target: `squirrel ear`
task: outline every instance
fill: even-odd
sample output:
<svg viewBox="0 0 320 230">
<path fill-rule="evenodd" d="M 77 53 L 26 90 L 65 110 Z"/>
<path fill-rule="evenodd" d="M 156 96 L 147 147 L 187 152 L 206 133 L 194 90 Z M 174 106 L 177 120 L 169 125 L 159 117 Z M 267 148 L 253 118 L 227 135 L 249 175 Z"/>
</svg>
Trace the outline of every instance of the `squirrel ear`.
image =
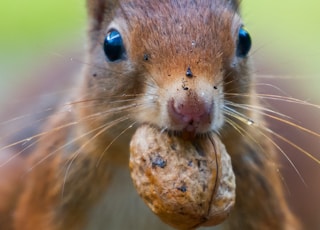
<svg viewBox="0 0 320 230">
<path fill-rule="evenodd" d="M 240 12 L 239 11 L 240 4 L 242 0 L 232 0 L 230 1 L 233 8 L 236 12 Z"/>
<path fill-rule="evenodd" d="M 86 0 L 88 16 L 90 21 L 90 29 L 94 31 L 97 30 L 101 29 L 101 24 L 106 20 L 108 16 L 110 17 L 112 13 L 111 12 L 115 7 L 118 3 L 118 0 Z"/>
<path fill-rule="evenodd" d="M 99 29 L 104 17 L 105 10 L 107 3 L 107 1 L 105 0 L 87 0 L 87 9 L 88 15 L 90 22 L 90 29 L 93 30 L 97 30 Z"/>
</svg>

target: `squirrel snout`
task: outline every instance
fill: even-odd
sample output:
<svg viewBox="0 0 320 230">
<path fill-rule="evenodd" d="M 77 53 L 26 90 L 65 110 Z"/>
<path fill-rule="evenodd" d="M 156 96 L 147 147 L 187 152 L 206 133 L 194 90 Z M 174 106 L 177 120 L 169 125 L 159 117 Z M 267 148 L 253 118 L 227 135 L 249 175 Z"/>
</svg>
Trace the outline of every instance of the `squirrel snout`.
<svg viewBox="0 0 320 230">
<path fill-rule="evenodd" d="M 188 96 L 183 98 L 171 98 L 168 104 L 168 110 L 169 116 L 173 123 L 178 127 L 189 132 L 205 132 L 209 129 L 211 122 L 212 107 L 213 107 L 211 102 L 198 97 L 196 94 L 192 96 Z"/>
</svg>

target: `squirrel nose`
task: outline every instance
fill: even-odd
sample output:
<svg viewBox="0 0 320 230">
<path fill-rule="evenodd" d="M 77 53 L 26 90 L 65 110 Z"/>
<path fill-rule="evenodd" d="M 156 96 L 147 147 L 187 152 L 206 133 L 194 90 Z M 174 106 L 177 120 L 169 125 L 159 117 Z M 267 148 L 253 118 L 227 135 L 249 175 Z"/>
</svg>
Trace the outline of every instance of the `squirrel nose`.
<svg viewBox="0 0 320 230">
<path fill-rule="evenodd" d="M 172 98 L 169 104 L 169 115 L 174 122 L 181 125 L 192 125 L 196 126 L 205 124 L 209 122 L 210 122 L 210 116 L 212 107 L 211 103 L 208 102 L 195 96 L 195 97 L 188 98 L 190 97 L 176 99 Z"/>
</svg>

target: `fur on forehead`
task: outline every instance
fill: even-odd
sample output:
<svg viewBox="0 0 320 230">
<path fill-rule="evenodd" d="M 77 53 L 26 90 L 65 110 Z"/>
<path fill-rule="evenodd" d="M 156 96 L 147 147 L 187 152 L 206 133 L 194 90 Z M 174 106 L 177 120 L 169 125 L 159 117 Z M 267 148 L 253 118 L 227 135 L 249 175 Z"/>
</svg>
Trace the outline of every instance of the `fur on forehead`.
<svg viewBox="0 0 320 230">
<path fill-rule="evenodd" d="M 128 1 L 122 3 L 118 12 L 121 16 L 118 18 L 126 18 L 126 26 L 122 26 L 130 31 L 131 44 L 137 43 L 133 50 L 137 51 L 140 50 L 138 54 L 145 52 L 161 50 L 158 54 L 167 55 L 173 57 L 177 50 L 181 55 L 189 53 L 193 41 L 197 44 L 193 47 L 203 51 L 199 53 L 203 57 L 213 57 L 223 51 L 228 57 L 227 51 L 233 52 L 233 48 L 229 45 L 235 42 L 232 40 L 236 35 L 238 29 L 241 24 L 240 16 L 233 10 L 233 6 L 230 1 L 220 0 L 210 1 L 206 0 L 194 1 L 190 0 L 180 1 L 174 0 L 158 1 L 156 5 L 151 1 L 146 2 L 142 0 Z M 207 53 L 204 56 L 204 52 L 210 47 L 211 54 Z M 169 47 L 172 49 L 161 49 Z"/>
<path fill-rule="evenodd" d="M 87 8 L 91 29 L 92 30 L 96 29 L 100 29 L 99 27 L 105 20 L 109 21 L 114 15 L 114 10 L 121 5 L 129 5 L 134 8 L 138 8 L 151 10 L 159 8 L 159 6 L 164 4 L 180 6 L 181 9 L 190 7 L 194 7 L 207 6 L 211 8 L 219 6 L 233 10 L 234 12 L 238 12 L 239 4 L 239 0 L 202 0 L 198 1 L 192 0 L 160 0 L 156 2 L 155 1 L 141 0 L 87 0 Z"/>
<path fill-rule="evenodd" d="M 201 1 L 187 0 L 182 1 L 174 0 L 164 0 L 155 2 L 142 0 L 125 0 L 120 2 L 120 8 L 117 12 L 127 19 L 129 25 L 130 27 L 130 21 L 133 27 L 138 24 L 145 24 L 149 21 L 158 27 L 164 28 L 166 27 L 170 27 L 180 22 L 183 24 L 193 26 L 213 24 L 214 20 L 219 25 L 227 22 L 222 20 L 229 20 L 229 22 L 233 21 L 234 17 L 238 16 L 238 12 L 234 10 L 235 6 L 234 1 L 222 0 L 199 0 Z M 226 19 L 226 14 L 228 15 Z"/>
<path fill-rule="evenodd" d="M 157 1 L 137 0 L 120 0 L 116 1 L 108 0 L 88 0 L 88 8 L 92 23 L 90 25 L 89 30 L 92 44 L 95 44 L 99 34 L 105 34 L 107 30 L 113 27 L 120 30 L 124 35 L 128 33 L 132 36 L 124 36 L 124 39 L 137 39 L 145 44 L 154 45 L 158 48 L 157 41 L 167 45 L 174 41 L 178 44 L 184 45 L 193 41 L 197 41 L 200 48 L 206 49 L 206 46 L 216 47 L 220 50 L 226 50 L 218 44 L 215 46 L 207 42 L 216 40 L 223 41 L 229 41 L 236 33 L 238 28 L 241 23 L 238 13 L 235 9 L 238 5 L 235 1 L 227 0 L 161 0 Z M 149 46 L 149 50 L 156 50 Z M 219 50 L 212 50 L 216 54 Z M 226 33 L 220 33 L 220 31 L 226 31 Z M 184 46 L 186 49 L 190 46 Z"/>
</svg>

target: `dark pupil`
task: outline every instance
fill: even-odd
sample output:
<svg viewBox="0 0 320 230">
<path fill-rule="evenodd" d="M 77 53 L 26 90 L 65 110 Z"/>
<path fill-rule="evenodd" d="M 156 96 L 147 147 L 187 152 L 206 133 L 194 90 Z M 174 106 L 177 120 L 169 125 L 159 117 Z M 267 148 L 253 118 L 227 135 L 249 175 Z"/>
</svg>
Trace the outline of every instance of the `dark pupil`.
<svg viewBox="0 0 320 230">
<path fill-rule="evenodd" d="M 111 31 L 107 34 L 107 35 L 104 42 L 104 51 L 107 58 L 111 62 L 119 60 L 123 58 L 124 58 L 124 50 L 122 38 L 119 32 L 115 30 Z"/>
<path fill-rule="evenodd" d="M 250 50 L 251 46 L 251 38 L 249 34 L 245 29 L 241 28 L 240 28 L 238 36 L 238 41 L 236 54 L 238 57 L 242 57 L 242 58 L 247 56 Z"/>
</svg>

